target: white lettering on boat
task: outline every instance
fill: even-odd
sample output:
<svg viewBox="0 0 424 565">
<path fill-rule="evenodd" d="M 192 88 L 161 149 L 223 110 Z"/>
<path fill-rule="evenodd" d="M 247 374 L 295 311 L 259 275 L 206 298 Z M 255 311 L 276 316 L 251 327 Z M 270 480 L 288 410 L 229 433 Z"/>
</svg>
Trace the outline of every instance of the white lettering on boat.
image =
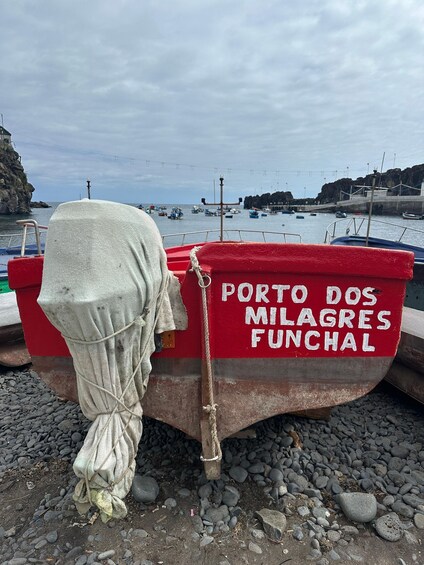
<svg viewBox="0 0 424 565">
<path fill-rule="evenodd" d="M 250 347 L 254 348 L 265 346 L 273 350 L 278 349 L 303 348 L 309 351 L 323 350 L 330 352 L 374 352 L 373 336 L 382 331 L 387 331 L 392 325 L 392 310 L 378 310 L 378 295 L 372 287 L 351 286 L 342 290 L 339 286 L 324 286 L 320 289 L 310 289 L 305 285 L 274 284 L 241 282 L 237 284 L 231 283 L 222 283 L 221 296 L 222 302 L 244 303 L 244 324 L 251 327 Z M 309 300 L 310 304 L 305 304 Z"/>
</svg>

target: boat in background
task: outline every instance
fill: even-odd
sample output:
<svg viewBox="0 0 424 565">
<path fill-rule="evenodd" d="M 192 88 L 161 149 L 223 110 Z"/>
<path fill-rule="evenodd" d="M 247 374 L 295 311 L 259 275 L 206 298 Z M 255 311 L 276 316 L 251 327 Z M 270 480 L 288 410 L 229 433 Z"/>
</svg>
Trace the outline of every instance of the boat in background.
<svg viewBox="0 0 424 565">
<path fill-rule="evenodd" d="M 336 218 L 341 219 L 347 218 L 347 213 L 342 211 L 336 211 L 335 216 Z"/>
<path fill-rule="evenodd" d="M 395 361 L 385 377 L 386 381 L 419 402 L 424 404 L 424 311 L 404 306 L 402 318 L 401 336 Z"/>
<path fill-rule="evenodd" d="M 174 207 L 171 209 L 171 213 L 168 216 L 169 219 L 174 220 L 181 220 L 183 217 L 183 212 L 181 208 L 179 207 Z"/>
<path fill-rule="evenodd" d="M 370 229 L 381 231 L 381 226 L 385 227 L 385 232 L 391 232 L 393 239 L 389 239 L 371 236 L 366 234 L 368 227 L 368 217 L 354 218 L 347 223 L 335 222 L 327 228 L 326 241 L 334 245 L 368 247 L 413 252 L 414 259 L 413 277 L 407 284 L 402 317 L 401 336 L 395 360 L 384 379 L 389 383 L 416 400 L 424 404 L 424 247 L 405 242 L 422 241 L 424 246 L 424 230 L 402 226 L 398 224 L 384 220 L 371 219 Z M 336 236 L 344 231 L 345 235 Z"/>
<path fill-rule="evenodd" d="M 26 365 L 30 363 L 31 359 L 25 344 L 23 331 L 15 293 L 11 291 L 6 293 L 0 294 L 0 366 L 11 368 Z"/>
<path fill-rule="evenodd" d="M 413 277 L 407 284 L 405 302 L 406 306 L 420 310 L 424 310 L 424 230 L 414 227 L 409 227 L 390 221 L 373 218 L 369 229 L 368 224 L 369 220 L 367 216 L 358 216 L 347 219 L 336 220 L 327 227 L 324 242 L 334 245 L 361 247 L 369 247 L 413 252 L 414 256 L 414 270 Z M 375 236 L 383 231 L 391 234 L 392 239 L 377 237 Z M 421 242 L 422 246 L 413 244 L 417 241 Z"/>
<path fill-rule="evenodd" d="M 250 210 L 249 213 L 249 217 L 252 219 L 258 219 L 259 217 L 259 212 L 256 210 Z"/>
<path fill-rule="evenodd" d="M 7 266 L 9 261 L 14 257 L 21 256 L 31 256 L 44 253 L 45 237 L 47 227 L 39 225 L 36 221 L 30 219 L 28 220 L 18 220 L 17 224 L 22 226 L 24 229 L 18 232 L 4 234 L 0 235 L 0 295 L 11 291 L 8 282 Z"/>
<path fill-rule="evenodd" d="M 166 249 L 168 269 L 179 279 L 181 296 L 188 318 L 188 329 L 166 332 L 158 336 L 159 348 L 151 358 L 152 369 L 142 405 L 144 414 L 174 426 L 202 443 L 205 471 L 209 480 L 220 475 L 220 458 L 214 449 L 224 439 L 258 421 L 279 414 L 318 409 L 348 402 L 366 394 L 382 380 L 391 364 L 398 344 L 406 281 L 412 276 L 413 255 L 390 250 L 310 244 L 224 241 L 222 232 L 220 241 L 190 243 Z M 92 288 L 89 295 L 96 301 L 96 289 L 110 290 L 100 284 L 106 267 L 109 274 L 129 263 L 140 266 L 140 258 L 134 256 L 131 238 L 143 232 L 143 222 L 153 222 L 129 207 L 111 202 L 87 200 L 61 204 L 50 221 L 56 235 L 47 249 L 51 284 L 55 284 L 54 261 L 68 265 L 75 274 L 86 268 L 85 250 L 88 244 L 97 262 L 90 264 L 92 277 L 83 281 Z M 13 258 L 9 263 L 9 282 L 16 292 L 27 345 L 36 372 L 59 396 L 78 401 L 77 385 L 73 360 L 61 332 L 51 324 L 37 301 L 42 284 L 44 256 Z M 131 249 L 131 254 L 114 259 L 105 243 L 112 232 Z M 72 308 L 79 290 L 74 286 L 63 311 L 62 282 L 56 290 L 62 315 L 74 316 Z M 104 304 L 106 317 L 116 303 Z M 113 333 L 104 339 L 115 339 L 119 347 L 120 338 Z M 125 285 L 137 284 L 136 278 L 125 279 Z M 116 291 L 123 301 L 122 291 L 116 278 Z M 90 307 L 91 302 L 82 302 L 82 311 Z M 92 237 L 88 243 L 84 235 L 88 230 Z M 73 248 L 66 247 L 71 233 Z M 129 354 L 121 348 L 119 355 Z M 126 311 L 123 302 L 119 312 Z"/>
<path fill-rule="evenodd" d="M 402 218 L 404 219 L 411 220 L 421 220 L 423 219 L 423 215 L 411 213 L 405 212 L 402 214 Z"/>
</svg>

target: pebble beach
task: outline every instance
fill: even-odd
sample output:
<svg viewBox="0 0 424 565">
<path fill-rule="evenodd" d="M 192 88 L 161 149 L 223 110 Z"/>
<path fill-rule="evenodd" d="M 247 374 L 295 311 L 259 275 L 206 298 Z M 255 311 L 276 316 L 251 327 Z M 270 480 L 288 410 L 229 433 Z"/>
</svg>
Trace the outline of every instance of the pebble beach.
<svg viewBox="0 0 424 565">
<path fill-rule="evenodd" d="M 309 561 L 319 564 L 358 562 L 373 564 L 363 547 L 373 539 L 387 549 L 391 563 L 401 565 L 424 564 L 421 542 L 424 529 L 424 414 L 421 406 L 410 401 L 386 385 L 351 403 L 333 408 L 329 421 L 281 415 L 253 425 L 249 439 L 231 438 L 223 442 L 222 477 L 217 481 L 206 481 L 200 462 L 200 444 L 169 426 L 146 418 L 137 458 L 137 469 L 132 491 L 128 496 L 129 515 L 140 514 L 147 520 L 157 508 L 163 514 L 163 521 L 151 530 L 133 526 L 130 520 L 103 525 L 106 531 L 114 531 L 124 543 L 112 546 L 108 536 L 91 534 L 89 529 L 95 520 L 95 509 L 86 517 L 84 543 L 61 534 L 78 517 L 71 497 L 76 481 L 70 466 L 81 446 L 90 423 L 82 414 L 78 405 L 58 399 L 31 370 L 0 372 L 0 496 L 3 500 L 0 521 L 0 565 L 24 565 L 28 563 L 85 564 L 98 563 L 136 565 L 167 563 L 165 551 L 151 560 L 149 547 L 164 547 L 172 545 L 172 533 L 167 526 L 171 518 L 185 520 L 184 548 L 196 564 L 212 546 L 229 547 L 230 541 L 236 550 L 204 562 L 231 565 L 242 563 L 273 563 L 267 553 L 280 543 L 281 558 L 277 564 L 291 561 L 290 565 Z M 28 498 L 11 500 L 6 491 L 18 472 L 24 475 L 35 467 L 49 471 L 62 464 L 66 469 L 56 493 L 43 493 L 32 511 L 23 517 Z M 31 497 L 32 481 L 26 480 L 23 486 Z"/>
</svg>

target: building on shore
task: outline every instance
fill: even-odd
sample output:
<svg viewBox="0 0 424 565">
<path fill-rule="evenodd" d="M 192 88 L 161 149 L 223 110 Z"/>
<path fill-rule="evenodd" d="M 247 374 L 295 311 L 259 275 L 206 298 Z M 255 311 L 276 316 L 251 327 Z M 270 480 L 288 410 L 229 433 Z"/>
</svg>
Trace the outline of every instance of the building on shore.
<svg viewBox="0 0 424 565">
<path fill-rule="evenodd" d="M 0 126 L 0 145 L 11 145 L 11 133 L 6 130 L 3 126 Z"/>
</svg>

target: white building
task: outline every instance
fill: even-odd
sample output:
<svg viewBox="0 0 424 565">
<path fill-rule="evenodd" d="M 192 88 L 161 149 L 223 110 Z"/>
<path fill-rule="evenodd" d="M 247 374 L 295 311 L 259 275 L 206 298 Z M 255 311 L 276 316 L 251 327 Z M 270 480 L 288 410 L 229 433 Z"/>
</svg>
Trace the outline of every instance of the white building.
<svg viewBox="0 0 424 565">
<path fill-rule="evenodd" d="M 0 126 L 0 145 L 7 144 L 5 145 L 10 145 L 11 143 L 11 133 L 6 130 L 3 126 Z"/>
</svg>

